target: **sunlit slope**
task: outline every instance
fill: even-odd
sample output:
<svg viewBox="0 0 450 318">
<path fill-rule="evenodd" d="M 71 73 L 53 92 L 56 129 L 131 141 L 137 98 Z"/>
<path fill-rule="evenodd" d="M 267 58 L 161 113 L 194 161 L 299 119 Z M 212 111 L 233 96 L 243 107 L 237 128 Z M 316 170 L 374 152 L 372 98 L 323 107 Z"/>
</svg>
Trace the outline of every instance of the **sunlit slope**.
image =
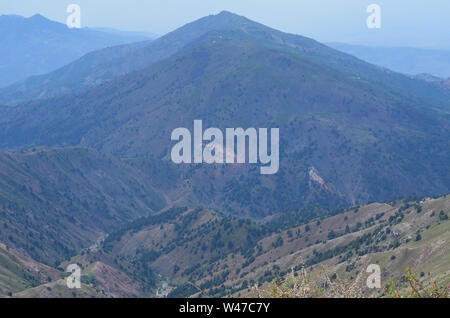
<svg viewBox="0 0 450 318">
<path fill-rule="evenodd" d="M 275 278 L 281 279 L 293 272 L 299 274 L 303 268 L 315 275 L 327 274 L 352 283 L 361 275 L 365 276 L 365 270 L 370 263 L 380 265 L 383 286 L 391 280 L 398 281 L 401 287 L 407 267 L 418 275 L 423 284 L 429 284 L 435 281 L 439 284 L 445 284 L 450 280 L 449 235 L 450 196 L 421 201 L 402 201 L 386 203 L 375 203 L 350 209 L 332 216 L 320 218 L 294 226 L 281 226 L 276 222 L 260 225 L 248 220 L 231 219 L 212 211 L 199 209 L 176 208 L 148 218 L 141 219 L 129 224 L 114 232 L 96 249 L 75 257 L 69 261 L 82 264 L 86 274 L 100 262 L 128 277 L 120 279 L 121 288 L 115 292 L 128 295 L 134 284 L 122 284 L 137 278 L 140 288 L 140 296 L 154 296 L 158 293 L 174 297 L 201 296 L 255 296 L 254 286 L 269 287 Z M 101 283 L 102 273 L 92 273 Z M 290 222 L 295 225 L 295 218 Z M 374 292 L 367 289 L 367 294 Z"/>
</svg>

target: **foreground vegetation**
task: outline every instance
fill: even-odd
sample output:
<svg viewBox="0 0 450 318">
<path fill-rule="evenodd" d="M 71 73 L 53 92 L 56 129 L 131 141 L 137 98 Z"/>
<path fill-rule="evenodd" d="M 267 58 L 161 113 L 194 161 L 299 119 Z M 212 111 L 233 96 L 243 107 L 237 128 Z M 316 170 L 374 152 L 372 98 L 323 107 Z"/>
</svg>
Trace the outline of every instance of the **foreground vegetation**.
<svg viewBox="0 0 450 318">
<path fill-rule="evenodd" d="M 399 286 L 398 282 L 392 280 L 379 290 L 371 291 L 364 284 L 361 273 L 354 282 L 336 278 L 336 274 L 330 275 L 324 270 L 318 275 L 312 274 L 303 269 L 300 274 L 293 273 L 283 279 L 276 279 L 272 282 L 271 287 L 263 289 L 257 286 L 254 287 L 254 291 L 257 296 L 263 298 L 358 298 L 377 297 L 400 298 L 450 298 L 450 282 L 447 285 L 439 284 L 435 281 L 430 284 L 423 283 L 408 267 L 406 276 L 404 276 L 406 281 Z"/>
</svg>

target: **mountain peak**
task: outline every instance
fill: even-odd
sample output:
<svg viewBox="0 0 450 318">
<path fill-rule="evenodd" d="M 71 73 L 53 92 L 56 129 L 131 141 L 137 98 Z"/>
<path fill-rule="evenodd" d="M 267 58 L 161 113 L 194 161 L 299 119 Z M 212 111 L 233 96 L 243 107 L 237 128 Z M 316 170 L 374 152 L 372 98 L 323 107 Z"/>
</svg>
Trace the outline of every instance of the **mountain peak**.
<svg viewBox="0 0 450 318">
<path fill-rule="evenodd" d="M 247 23 L 252 21 L 243 16 L 224 10 L 215 15 L 211 15 L 207 17 L 205 17 L 207 20 L 212 21 L 220 25 L 232 26 L 233 25 L 239 25 L 243 23 Z M 201 21 L 204 19 L 200 19 L 197 21 Z"/>
<path fill-rule="evenodd" d="M 32 25 L 38 23 L 44 24 L 51 23 L 55 23 L 60 24 L 57 22 L 52 21 L 40 14 L 36 14 L 29 17 L 28 18 L 20 15 L 14 14 L 7 14 L 5 15 L 0 15 L 0 21 L 11 24 L 12 23 L 22 25 Z"/>
<path fill-rule="evenodd" d="M 36 14 L 34 15 L 29 18 L 30 20 L 39 21 L 51 21 L 42 15 L 40 14 Z"/>
<path fill-rule="evenodd" d="M 226 10 L 225 10 L 221 11 L 221 12 L 216 15 L 218 16 L 231 16 L 240 17 L 240 16 L 236 14 Z"/>
<path fill-rule="evenodd" d="M 52 27 L 58 27 L 65 26 L 65 25 L 59 22 L 55 21 L 53 21 L 40 14 L 36 14 L 32 16 L 31 16 L 27 19 L 26 20 L 30 25 L 31 26 L 35 28 L 38 27 L 47 27 L 45 28 Z"/>
</svg>

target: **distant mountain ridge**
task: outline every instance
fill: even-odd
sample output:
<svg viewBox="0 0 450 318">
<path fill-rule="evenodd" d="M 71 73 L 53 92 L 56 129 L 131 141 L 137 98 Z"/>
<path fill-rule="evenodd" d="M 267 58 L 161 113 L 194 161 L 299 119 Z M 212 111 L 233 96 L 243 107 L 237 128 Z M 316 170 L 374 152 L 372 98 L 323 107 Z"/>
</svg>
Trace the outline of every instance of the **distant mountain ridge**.
<svg viewBox="0 0 450 318">
<path fill-rule="evenodd" d="M 445 78 L 450 77 L 450 50 L 425 49 L 409 47 L 376 47 L 357 45 L 353 45 L 341 43 L 328 43 L 328 45 L 333 48 L 357 57 L 365 61 L 408 75 L 417 75 L 423 73 L 427 73 L 438 77 Z"/>
<path fill-rule="evenodd" d="M 431 103 L 450 109 L 450 92 L 441 89 L 430 83 L 425 84 L 421 81 L 407 78 L 375 66 L 371 67 L 366 63 L 353 57 L 330 48 L 312 39 L 297 35 L 284 33 L 230 12 L 224 11 L 216 15 L 211 15 L 187 24 L 154 41 L 113 47 L 91 53 L 68 65 L 54 72 L 44 75 L 31 78 L 0 90 L 0 105 L 14 105 L 25 101 L 55 97 L 65 94 L 77 94 L 88 90 L 103 83 L 131 72 L 145 68 L 152 64 L 165 59 L 193 45 L 197 42 L 202 42 L 207 34 L 212 35 L 216 32 L 240 34 L 246 40 L 253 41 L 301 56 L 308 56 L 316 61 L 340 70 L 351 76 L 377 81 L 381 85 L 388 87 L 394 86 L 418 100 L 426 94 L 428 99 L 421 99 L 422 104 Z M 382 76 L 387 72 L 391 76 Z M 362 67 L 365 71 L 361 72 Z"/>
<path fill-rule="evenodd" d="M 169 57 L 177 52 L 196 39 L 213 30 L 217 30 L 239 24 L 252 22 L 243 17 L 225 11 L 215 16 L 208 16 L 186 25 L 158 39 L 152 43 L 149 41 L 137 44 L 126 45 L 108 48 L 91 53 L 68 65 L 48 74 L 33 77 L 0 90 L 0 104 L 17 104 L 23 101 L 45 98 L 49 98 L 69 93 L 71 94 L 83 92 L 109 80 L 116 78 L 130 72 L 145 68 L 153 63 Z"/>
<path fill-rule="evenodd" d="M 420 74 L 413 76 L 413 78 L 425 81 L 429 83 L 431 83 L 442 88 L 450 90 L 450 77 L 449 77 L 446 79 L 440 78 L 429 74 L 423 73 L 421 74 Z"/>
<path fill-rule="evenodd" d="M 188 24 L 158 39 L 153 44 L 149 41 L 141 43 L 112 47 L 90 53 L 76 61 L 49 74 L 33 77 L 0 90 L 0 104 L 16 104 L 24 101 L 41 98 L 48 98 L 70 93 L 77 93 L 85 91 L 107 81 L 131 72 L 144 68 L 177 52 L 192 41 L 211 30 L 219 29 L 232 24 L 237 20 L 241 21 L 246 18 L 225 12 L 215 16 L 209 16 Z"/>
<path fill-rule="evenodd" d="M 34 75 L 43 74 L 53 71 L 75 60 L 88 52 L 111 46 L 140 41 L 147 40 L 147 37 L 140 35 L 116 32 L 116 33 L 100 31 L 85 28 L 79 29 L 70 29 L 64 24 L 49 20 L 41 15 L 37 14 L 28 18 L 15 15 L 0 15 L 0 70 L 0 88 Z"/>
</svg>

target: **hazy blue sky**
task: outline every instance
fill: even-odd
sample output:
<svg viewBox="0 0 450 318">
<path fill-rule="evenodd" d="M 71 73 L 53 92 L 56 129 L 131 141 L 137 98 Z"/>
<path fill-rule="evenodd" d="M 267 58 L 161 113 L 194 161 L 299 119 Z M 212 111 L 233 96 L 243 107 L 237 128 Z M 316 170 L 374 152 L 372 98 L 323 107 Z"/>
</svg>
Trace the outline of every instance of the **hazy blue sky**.
<svg viewBox="0 0 450 318">
<path fill-rule="evenodd" d="M 206 15 L 215 14 L 223 10 L 227 10 L 247 17 L 280 30 L 312 37 L 322 41 L 340 41 L 354 43 L 396 46 L 400 45 L 450 47 L 450 0 L 284 0 L 112 0 L 0 0 L 0 14 L 16 14 L 27 16 L 39 13 L 53 20 L 64 22 L 67 16 L 66 9 L 67 5 L 73 3 L 79 4 L 82 9 L 82 25 L 92 27 L 111 27 L 124 30 L 146 31 L 162 35 L 186 23 Z M 370 3 L 380 4 L 382 11 L 382 29 L 368 29 L 366 25 L 367 14 L 366 9 Z"/>
</svg>

